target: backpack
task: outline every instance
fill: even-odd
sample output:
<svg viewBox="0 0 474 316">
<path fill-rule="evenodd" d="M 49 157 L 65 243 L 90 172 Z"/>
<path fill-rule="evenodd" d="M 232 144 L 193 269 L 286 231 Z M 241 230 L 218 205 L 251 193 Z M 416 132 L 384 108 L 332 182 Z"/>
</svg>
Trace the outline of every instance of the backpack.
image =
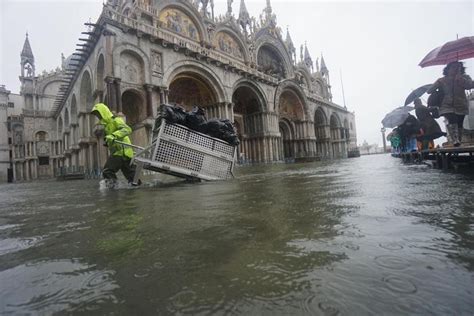
<svg viewBox="0 0 474 316">
<path fill-rule="evenodd" d="M 428 107 L 432 113 L 433 118 L 438 118 L 440 117 L 439 112 L 438 110 L 441 105 L 444 98 L 444 93 L 442 89 L 439 88 L 436 90 L 428 97 L 427 104 Z"/>
</svg>

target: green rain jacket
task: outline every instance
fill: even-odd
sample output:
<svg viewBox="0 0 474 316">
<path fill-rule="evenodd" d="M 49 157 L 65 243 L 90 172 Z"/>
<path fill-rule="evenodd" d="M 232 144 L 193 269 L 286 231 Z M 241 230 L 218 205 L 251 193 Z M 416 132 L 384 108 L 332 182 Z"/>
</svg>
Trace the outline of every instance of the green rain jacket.
<svg viewBox="0 0 474 316">
<path fill-rule="evenodd" d="M 102 103 L 98 103 L 93 107 L 92 111 L 98 111 L 101 117 L 99 123 L 104 126 L 106 136 L 107 135 L 114 135 L 118 141 L 126 143 L 131 145 L 131 142 L 128 136 L 131 134 L 132 130 L 125 122 L 122 118 L 114 116 L 110 110 L 106 105 Z M 109 150 L 112 156 L 120 156 L 128 158 L 133 158 L 133 152 L 132 148 L 115 143 L 109 145 Z"/>
</svg>

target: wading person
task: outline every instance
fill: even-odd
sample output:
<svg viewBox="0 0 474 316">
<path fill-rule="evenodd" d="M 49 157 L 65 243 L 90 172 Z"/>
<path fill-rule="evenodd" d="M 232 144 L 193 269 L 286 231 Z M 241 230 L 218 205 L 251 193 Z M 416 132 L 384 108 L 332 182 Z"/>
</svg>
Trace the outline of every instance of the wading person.
<svg viewBox="0 0 474 316">
<path fill-rule="evenodd" d="M 444 68 L 443 73 L 444 77 L 438 79 L 426 93 L 432 94 L 438 88 L 443 92 L 444 96 L 439 110 L 439 114 L 447 119 L 448 123 L 447 125 L 448 135 L 451 139 L 450 140 L 455 147 L 460 146 L 462 139 L 462 133 L 464 117 L 469 114 L 468 109 L 468 102 L 466 96 L 465 91 L 474 88 L 474 84 L 471 78 L 465 74 L 465 68 L 461 62 L 456 61 L 450 63 Z"/>
<path fill-rule="evenodd" d="M 140 180 L 138 183 L 134 183 L 135 168 L 131 164 L 131 160 L 133 157 L 133 152 L 132 148 L 116 143 L 118 141 L 129 144 L 131 144 L 129 137 L 132 131 L 130 127 L 125 122 L 121 117 L 114 116 L 108 107 L 102 103 L 97 103 L 90 112 L 99 118 L 99 124 L 104 125 L 105 141 L 110 153 L 109 157 L 105 164 L 103 171 L 103 177 L 106 179 L 108 187 L 113 187 L 117 181 L 116 173 L 120 170 L 131 185 L 140 185 Z"/>
</svg>

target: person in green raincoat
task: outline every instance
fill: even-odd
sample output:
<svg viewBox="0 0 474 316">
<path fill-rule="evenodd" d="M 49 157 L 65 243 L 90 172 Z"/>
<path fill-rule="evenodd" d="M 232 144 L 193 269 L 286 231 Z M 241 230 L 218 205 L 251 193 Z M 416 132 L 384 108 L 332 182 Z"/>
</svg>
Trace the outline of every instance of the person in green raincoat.
<svg viewBox="0 0 474 316">
<path fill-rule="evenodd" d="M 109 150 L 110 155 L 104 166 L 103 177 L 107 180 L 111 180 L 114 184 L 117 180 L 116 173 L 121 170 L 126 179 L 133 185 L 135 185 L 133 181 L 135 173 L 135 168 L 131 164 L 131 160 L 133 157 L 133 152 L 132 148 L 117 143 L 114 141 L 119 141 L 124 143 L 131 144 L 130 140 L 128 136 L 131 134 L 132 130 L 121 117 L 114 116 L 108 107 L 104 103 L 99 103 L 94 105 L 91 113 L 98 117 L 99 123 L 104 126 L 105 136 L 105 141 Z"/>
</svg>

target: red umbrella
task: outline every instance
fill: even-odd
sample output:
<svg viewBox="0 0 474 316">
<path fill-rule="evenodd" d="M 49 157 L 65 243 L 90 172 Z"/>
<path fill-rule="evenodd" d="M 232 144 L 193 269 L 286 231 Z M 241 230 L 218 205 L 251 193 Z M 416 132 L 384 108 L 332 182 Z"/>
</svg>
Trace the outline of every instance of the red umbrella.
<svg viewBox="0 0 474 316">
<path fill-rule="evenodd" d="M 445 65 L 451 62 L 470 58 L 474 58 L 474 36 L 469 37 L 463 37 L 463 38 L 448 42 L 441 46 L 436 48 L 423 58 L 423 59 L 419 64 L 419 66 L 424 67 L 436 65 Z"/>
</svg>

